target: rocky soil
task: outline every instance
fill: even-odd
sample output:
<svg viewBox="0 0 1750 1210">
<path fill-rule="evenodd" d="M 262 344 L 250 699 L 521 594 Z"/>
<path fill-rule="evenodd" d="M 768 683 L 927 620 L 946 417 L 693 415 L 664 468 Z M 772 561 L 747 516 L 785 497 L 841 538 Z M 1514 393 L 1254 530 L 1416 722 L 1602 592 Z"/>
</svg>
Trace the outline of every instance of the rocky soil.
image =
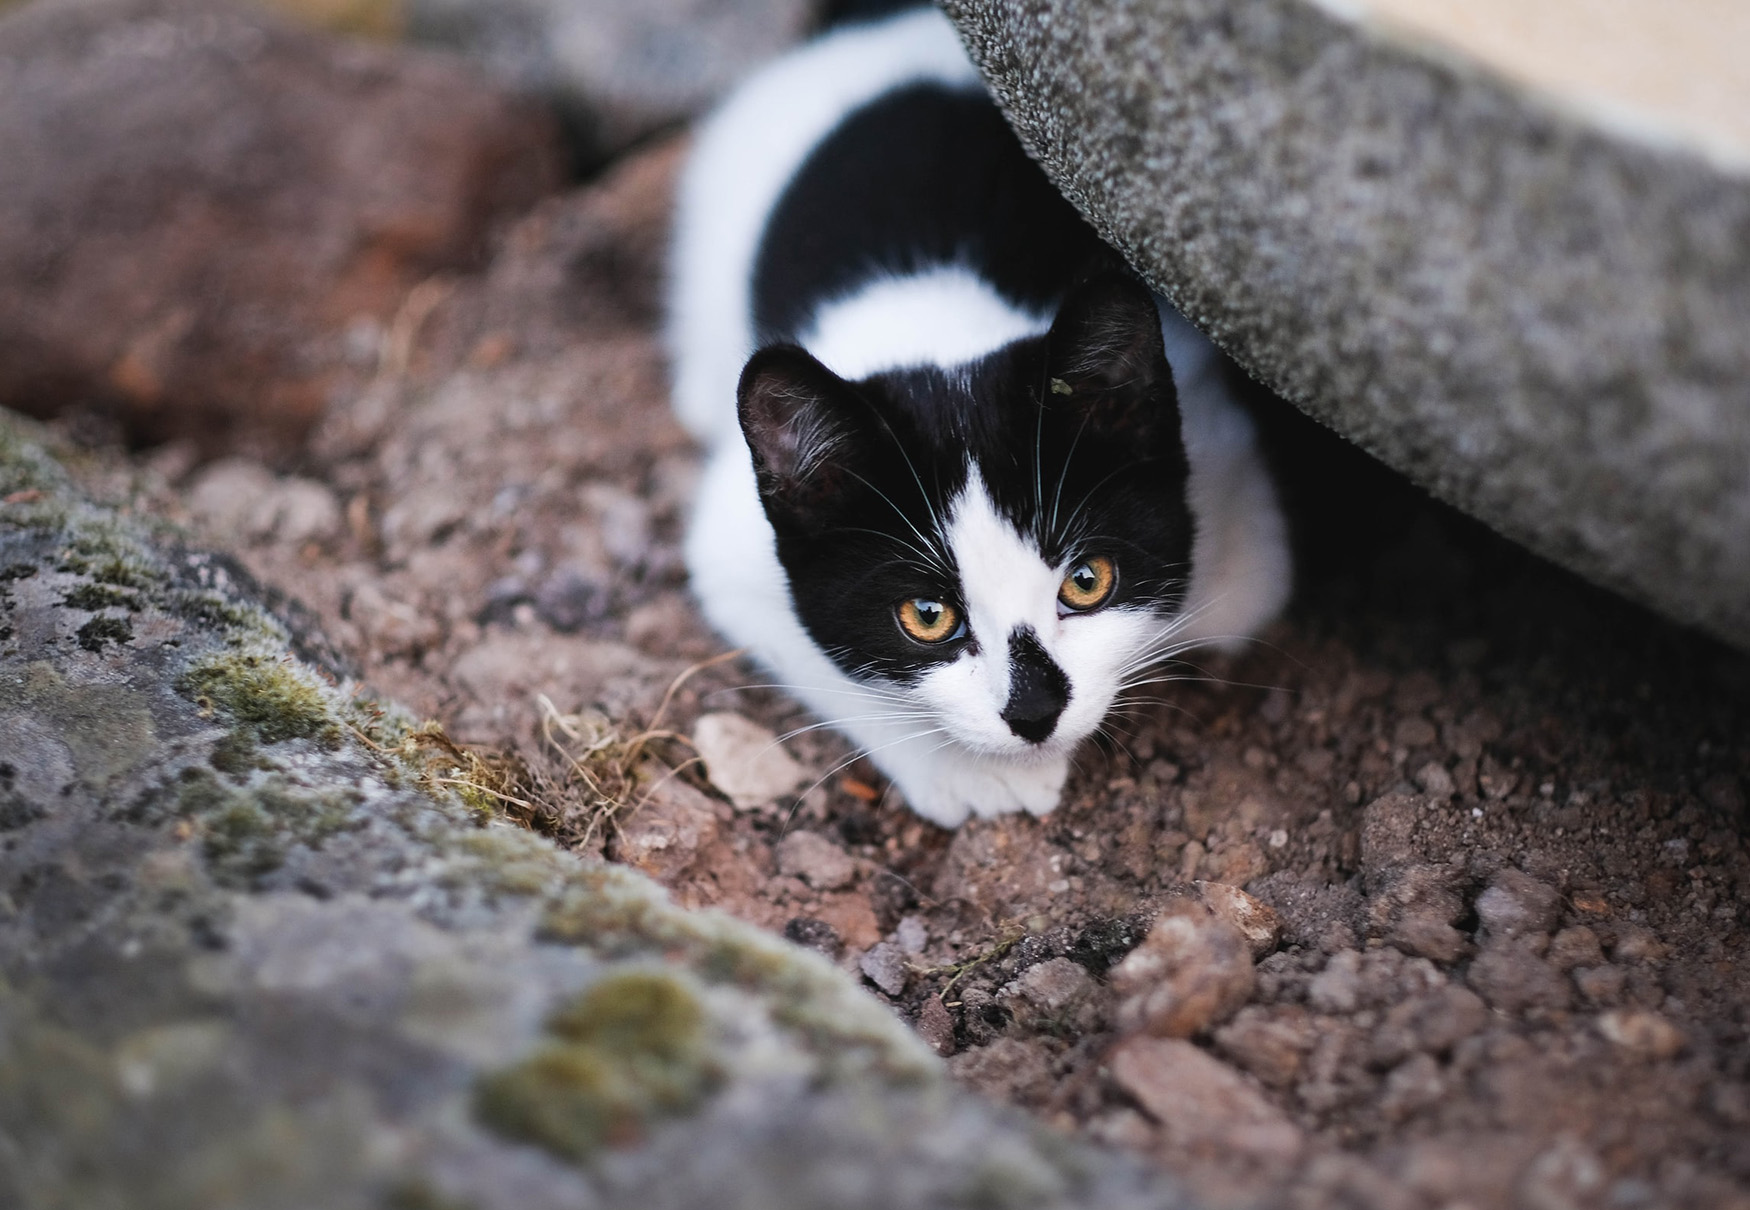
<svg viewBox="0 0 1750 1210">
<path fill-rule="evenodd" d="M 677 547 L 698 456 L 668 414 L 656 323 L 667 201 L 681 145 L 671 140 L 620 160 L 597 182 L 548 197 L 502 235 L 483 271 L 426 276 L 378 325 L 357 328 L 358 379 L 336 391 L 308 441 L 261 458 L 213 457 L 192 437 L 129 452 L 96 448 L 81 473 L 100 494 L 187 525 L 309 611 L 335 649 L 376 690 L 437 721 L 483 759 L 467 776 L 508 819 L 661 880 L 683 906 L 715 906 L 826 954 L 893 1006 L 970 1087 L 1175 1170 L 1211 1206 L 1750 1206 L 1750 807 L 1750 660 L 1577 582 L 1425 498 L 1272 399 L 1259 397 L 1299 534 L 1301 588 L 1289 616 L 1242 658 L 1195 658 L 1123 708 L 1082 758 L 1063 806 L 1050 818 L 979 821 L 948 833 L 909 815 L 878 776 L 708 633 L 687 598 Z M 71 435 L 107 432 L 87 418 L 60 422 Z M 634 752 L 605 774 L 600 754 Z"/>
</svg>

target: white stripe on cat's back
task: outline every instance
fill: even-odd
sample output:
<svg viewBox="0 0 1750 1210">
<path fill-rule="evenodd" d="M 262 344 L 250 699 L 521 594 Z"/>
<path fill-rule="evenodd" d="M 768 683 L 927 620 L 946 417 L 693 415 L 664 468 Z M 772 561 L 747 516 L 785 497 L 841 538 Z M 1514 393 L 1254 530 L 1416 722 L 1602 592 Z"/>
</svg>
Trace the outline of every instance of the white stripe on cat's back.
<svg viewBox="0 0 1750 1210">
<path fill-rule="evenodd" d="M 850 113 L 902 84 L 933 80 L 953 87 L 979 88 L 979 80 L 947 18 L 931 8 L 875 23 L 845 27 L 781 58 L 744 83 L 700 129 L 679 186 L 671 273 L 668 336 L 675 373 L 674 400 L 677 415 L 702 440 L 710 444 L 736 432 L 734 390 L 743 364 L 752 351 L 751 278 L 764 227 L 783 192 L 813 149 Z"/>
<path fill-rule="evenodd" d="M 945 266 L 914 275 L 881 278 L 821 307 L 811 328 L 799 342 L 839 376 L 857 380 L 879 371 L 927 365 L 950 367 L 963 365 L 1015 341 L 1047 331 L 1051 318 L 1018 310 L 967 267 Z"/>
</svg>

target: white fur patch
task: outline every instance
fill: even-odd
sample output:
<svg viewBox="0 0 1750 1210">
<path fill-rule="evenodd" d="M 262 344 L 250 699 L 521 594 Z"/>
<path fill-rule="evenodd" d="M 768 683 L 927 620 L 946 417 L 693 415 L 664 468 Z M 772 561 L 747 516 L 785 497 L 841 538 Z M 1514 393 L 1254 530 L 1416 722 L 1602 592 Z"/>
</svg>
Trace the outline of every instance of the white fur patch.
<svg viewBox="0 0 1750 1210">
<path fill-rule="evenodd" d="M 920 678 L 917 693 L 947 720 L 959 743 L 984 755 L 1028 762 L 1066 757 L 1103 721 L 1131 658 L 1161 631 L 1164 620 L 1151 612 L 1113 608 L 1086 613 L 1059 613 L 1057 595 L 1068 567 L 1047 565 L 1035 545 L 998 512 L 976 470 L 950 510 L 946 525 L 948 542 L 959 569 L 962 600 L 978 650 Z M 1032 630 L 1039 644 L 1069 679 L 1070 696 L 1051 736 L 1038 746 L 1015 736 L 1000 716 L 1010 689 L 1010 637 L 1023 626 Z"/>
<path fill-rule="evenodd" d="M 926 80 L 971 89 L 982 87 L 951 25 L 941 13 L 928 8 L 883 22 L 842 28 L 792 53 L 746 81 L 700 129 L 679 186 L 668 329 L 674 376 L 674 403 L 679 418 L 707 445 L 735 436 L 735 385 L 752 350 L 751 275 L 766 222 L 788 183 L 817 144 L 849 114 L 899 85 Z"/>
<path fill-rule="evenodd" d="M 959 266 L 942 266 L 913 276 L 881 278 L 821 307 L 812 326 L 800 343 L 836 374 L 854 380 L 885 370 L 928 365 L 948 367 L 968 363 L 1010 343 L 1046 331 L 1051 318 L 1018 310 L 969 269 Z"/>
</svg>

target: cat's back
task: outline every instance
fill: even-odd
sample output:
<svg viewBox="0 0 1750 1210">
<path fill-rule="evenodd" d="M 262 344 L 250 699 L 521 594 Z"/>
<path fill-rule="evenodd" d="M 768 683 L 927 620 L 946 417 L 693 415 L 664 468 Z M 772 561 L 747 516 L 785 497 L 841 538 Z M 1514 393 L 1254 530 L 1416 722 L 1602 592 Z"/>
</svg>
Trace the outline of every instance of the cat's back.
<svg viewBox="0 0 1750 1210">
<path fill-rule="evenodd" d="M 743 85 L 701 129 L 681 184 L 671 276 L 669 331 L 678 415 L 708 444 L 734 434 L 734 388 L 742 366 L 756 346 L 777 341 L 801 342 L 849 377 L 904 360 L 942 360 L 1014 339 L 1048 313 L 1073 267 L 1100 245 L 1030 161 L 987 96 L 946 18 L 931 8 L 912 9 L 840 27 L 770 65 Z M 857 314 L 840 315 L 835 329 L 826 307 L 869 295 Z"/>
</svg>

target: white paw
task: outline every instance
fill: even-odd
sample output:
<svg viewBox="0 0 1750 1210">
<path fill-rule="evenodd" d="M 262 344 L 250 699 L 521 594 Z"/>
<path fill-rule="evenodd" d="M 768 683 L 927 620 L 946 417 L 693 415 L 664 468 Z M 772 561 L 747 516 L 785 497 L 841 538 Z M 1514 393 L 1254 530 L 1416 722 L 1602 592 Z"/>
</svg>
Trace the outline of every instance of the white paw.
<svg viewBox="0 0 1750 1210">
<path fill-rule="evenodd" d="M 956 828 L 971 816 L 986 818 L 1021 812 L 1043 817 L 1057 806 L 1068 771 L 1067 757 L 1033 762 L 996 761 L 949 747 L 930 753 L 926 759 L 876 760 L 892 778 L 914 812 L 944 828 Z"/>
<path fill-rule="evenodd" d="M 920 784 L 896 777 L 895 782 L 910 809 L 921 817 L 945 829 L 956 829 L 970 817 L 971 807 L 943 787 L 927 782 Z"/>
</svg>

